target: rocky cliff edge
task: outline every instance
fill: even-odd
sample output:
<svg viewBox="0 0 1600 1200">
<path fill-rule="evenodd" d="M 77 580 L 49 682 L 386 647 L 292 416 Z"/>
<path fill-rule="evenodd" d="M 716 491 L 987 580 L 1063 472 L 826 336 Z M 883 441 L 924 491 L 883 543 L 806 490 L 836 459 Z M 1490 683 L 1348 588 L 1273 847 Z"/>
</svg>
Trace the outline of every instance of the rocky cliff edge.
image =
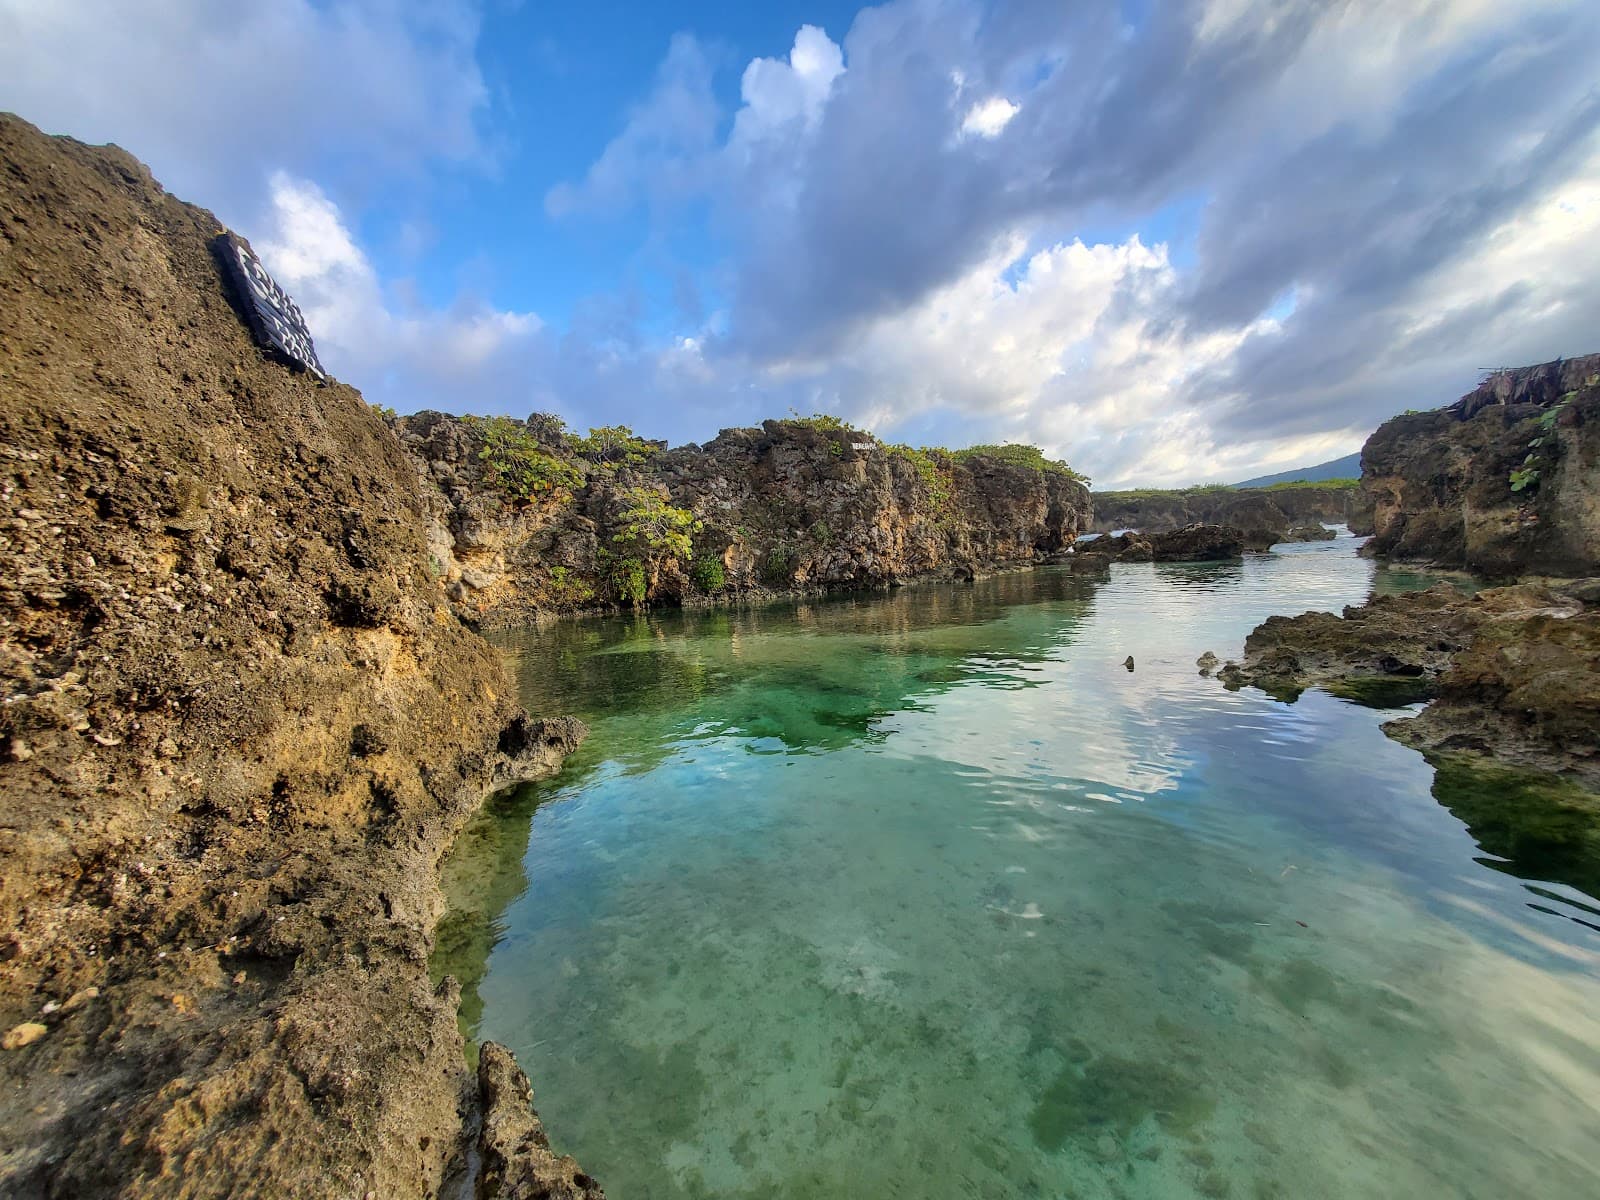
<svg viewBox="0 0 1600 1200">
<path fill-rule="evenodd" d="M 0 950 L 0 1191 L 9 1196 L 420 1196 L 436 1194 L 461 1144 L 477 1090 L 463 1059 L 452 987 L 432 988 L 426 966 L 439 905 L 436 863 L 486 788 L 553 770 L 583 733 L 576 721 L 534 721 L 519 709 L 497 656 L 455 619 L 428 564 L 428 502 L 399 441 L 357 393 L 270 361 L 252 341 L 208 247 L 216 219 L 167 195 L 129 154 L 44 136 L 20 119 L 0 115 Z"/>
</svg>

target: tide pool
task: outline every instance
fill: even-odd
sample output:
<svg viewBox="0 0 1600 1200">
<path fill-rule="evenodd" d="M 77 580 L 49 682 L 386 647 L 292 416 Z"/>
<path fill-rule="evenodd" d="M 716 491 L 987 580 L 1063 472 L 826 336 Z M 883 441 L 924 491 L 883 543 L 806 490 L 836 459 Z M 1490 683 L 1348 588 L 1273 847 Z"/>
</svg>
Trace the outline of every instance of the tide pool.
<svg viewBox="0 0 1600 1200">
<path fill-rule="evenodd" d="M 570 622 L 505 638 L 526 704 L 535 714 L 577 713 L 593 732 L 558 778 L 496 798 L 463 837 L 445 872 L 450 901 L 434 969 L 461 978 L 470 1036 L 511 1045 L 530 1075 L 549 1136 L 620 1200 L 665 1197 L 1585 1197 L 1600 1195 L 1600 935 L 1590 865 L 1533 836 L 1485 848 L 1450 810 L 1453 783 L 1378 729 L 1392 716 L 1313 692 L 1290 706 L 1197 675 L 1202 651 L 1237 657 L 1245 634 L 1267 614 L 1332 609 L 1429 580 L 1375 569 L 1345 536 L 1224 565 L 1119 564 L 1105 581 L 1049 570 L 809 604 Z"/>
</svg>

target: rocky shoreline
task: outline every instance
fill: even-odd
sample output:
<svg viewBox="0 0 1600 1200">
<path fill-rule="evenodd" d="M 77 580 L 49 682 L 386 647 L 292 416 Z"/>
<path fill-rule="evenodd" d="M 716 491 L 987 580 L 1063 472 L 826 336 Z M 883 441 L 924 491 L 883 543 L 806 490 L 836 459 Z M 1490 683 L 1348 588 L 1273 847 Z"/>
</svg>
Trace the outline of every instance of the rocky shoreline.
<svg viewBox="0 0 1600 1200">
<path fill-rule="evenodd" d="M 1362 489 L 1372 499 L 1376 532 L 1362 553 L 1520 582 L 1471 594 L 1446 584 L 1415 594 L 1379 597 L 1338 614 L 1316 612 L 1270 618 L 1247 637 L 1242 661 L 1225 665 L 1219 675 L 1230 686 L 1255 686 L 1288 700 L 1312 685 L 1380 707 L 1429 701 L 1420 714 L 1386 723 L 1385 732 L 1440 762 L 1450 756 L 1452 771 L 1515 768 L 1541 773 L 1583 793 L 1600 793 L 1600 577 L 1600 515 L 1593 498 L 1600 479 L 1600 439 L 1593 434 L 1600 411 L 1600 354 L 1491 374 L 1480 387 L 1444 409 L 1402 415 L 1379 427 L 1363 451 Z M 1584 823 L 1600 827 L 1600 804 L 1582 804 Z"/>
<path fill-rule="evenodd" d="M 253 342 L 209 247 L 217 220 L 168 196 L 130 155 L 44 136 L 17 118 L 0 117 L 0 439 L 4 508 L 0 542 L 0 789 L 7 801 L 0 827 L 0 1029 L 0 1190 L 9 1196 L 432 1196 L 467 1153 L 486 1096 L 463 1059 L 455 985 L 433 986 L 427 968 L 439 911 L 438 862 L 487 791 L 554 772 L 585 732 L 578 722 L 523 713 L 499 655 L 453 616 L 426 559 L 427 497 L 394 435 L 357 393 L 267 359 Z"/>
</svg>

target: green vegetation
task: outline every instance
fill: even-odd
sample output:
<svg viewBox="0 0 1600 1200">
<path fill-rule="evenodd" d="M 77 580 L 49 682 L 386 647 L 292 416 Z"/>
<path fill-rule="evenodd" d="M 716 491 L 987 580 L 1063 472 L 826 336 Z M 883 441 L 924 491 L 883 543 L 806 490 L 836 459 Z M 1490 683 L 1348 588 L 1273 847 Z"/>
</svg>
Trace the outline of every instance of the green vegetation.
<svg viewBox="0 0 1600 1200">
<path fill-rule="evenodd" d="M 633 433 L 630 427 L 620 425 L 591 428 L 587 437 L 569 437 L 569 443 L 575 453 L 605 469 L 614 469 L 620 466 L 635 466 L 643 463 L 658 450 L 657 446 Z"/>
<path fill-rule="evenodd" d="M 507 417 L 499 416 L 487 418 L 467 418 L 483 438 L 484 445 L 479 454 L 490 479 L 516 501 L 526 502 L 562 489 L 578 486 L 583 480 L 582 472 L 575 465 L 547 452 L 525 426 Z"/>
<path fill-rule="evenodd" d="M 1164 498 L 1173 498 L 1203 494 L 1267 492 L 1322 489 L 1351 490 L 1359 487 L 1361 480 L 1353 478 L 1337 478 L 1319 481 L 1292 481 L 1273 484 L 1263 488 L 1242 488 L 1220 483 L 1201 483 L 1173 489 L 1141 488 L 1096 492 L 1095 499 L 1103 501 L 1131 501 Z"/>
<path fill-rule="evenodd" d="M 1024 443 L 982 444 L 953 452 L 952 458 L 964 462 L 977 457 L 990 457 L 1014 465 L 1067 476 L 1087 485 L 1090 481 L 1088 477 L 1072 469 L 1065 461 L 1048 459 L 1039 447 Z"/>
<path fill-rule="evenodd" d="M 712 592 L 721 590 L 726 585 L 726 577 L 724 565 L 720 557 L 712 554 L 703 554 L 695 558 L 690 573 L 691 580 L 701 591 Z"/>
<path fill-rule="evenodd" d="M 771 548 L 762 564 L 760 573 L 763 582 L 772 587 L 786 587 L 792 584 L 795 567 L 795 554 L 789 547 L 779 545 Z"/>
<path fill-rule="evenodd" d="M 1262 490 L 1270 491 L 1316 489 L 1329 489 L 1346 490 L 1358 488 L 1360 484 L 1359 478 L 1350 478 L 1346 477 L 1314 481 L 1305 480 L 1284 482 L 1273 484 Z M 1258 489 L 1236 489 L 1234 490 L 1250 491 Z"/>
<path fill-rule="evenodd" d="M 1538 433 L 1528 442 L 1529 450 L 1521 465 L 1510 473 L 1509 482 L 1511 491 L 1520 493 L 1537 487 L 1545 467 L 1551 465 L 1550 460 L 1559 452 L 1560 446 L 1555 437 L 1555 429 L 1561 415 L 1575 399 L 1581 389 L 1574 389 L 1564 394 L 1559 401 L 1534 419 Z M 1591 388 L 1600 385 L 1600 375 L 1592 375 L 1583 383 L 1582 388 Z M 1547 445 L 1549 457 L 1542 453 Z"/>
<path fill-rule="evenodd" d="M 570 604 L 583 604 L 596 598 L 593 586 L 583 579 L 575 575 L 566 566 L 554 566 L 549 569 L 548 590 L 552 599 L 559 603 Z"/>
<path fill-rule="evenodd" d="M 672 506 L 662 492 L 646 485 L 627 489 L 623 494 L 626 505 L 617 517 L 611 540 L 613 544 L 632 551 L 649 563 L 669 558 L 687 559 L 691 555 L 692 535 L 701 525 L 688 510 Z"/>
<path fill-rule="evenodd" d="M 600 558 L 600 565 L 608 586 L 613 596 L 618 602 L 637 606 L 644 602 L 648 590 L 644 563 L 632 556 L 618 556 L 603 551 Z"/>
<path fill-rule="evenodd" d="M 1141 488 L 1096 492 L 1094 497 L 1098 500 L 1141 500 L 1168 497 L 1176 497 L 1199 494 L 1224 493 L 1240 491 L 1230 485 L 1219 483 L 1198 483 L 1183 487 L 1170 489 L 1150 488 Z"/>
<path fill-rule="evenodd" d="M 916 470 L 929 494 L 931 506 L 935 513 L 941 512 L 950 497 L 950 485 L 948 463 L 950 456 L 947 451 L 912 447 L 903 443 L 886 446 L 887 454 L 908 463 Z"/>
<path fill-rule="evenodd" d="M 779 421 L 783 425 L 827 433 L 838 432 L 855 436 L 858 432 L 840 418 L 832 414 L 818 413 L 806 417 L 791 409 L 790 416 Z M 860 436 L 872 436 L 867 433 Z"/>
</svg>

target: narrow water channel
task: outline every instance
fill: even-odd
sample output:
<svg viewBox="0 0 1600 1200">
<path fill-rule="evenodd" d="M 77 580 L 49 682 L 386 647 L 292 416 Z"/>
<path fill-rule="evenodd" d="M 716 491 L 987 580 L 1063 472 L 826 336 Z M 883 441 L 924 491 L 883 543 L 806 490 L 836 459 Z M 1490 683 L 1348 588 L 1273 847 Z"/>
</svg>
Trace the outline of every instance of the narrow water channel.
<svg viewBox="0 0 1600 1200">
<path fill-rule="evenodd" d="M 498 798 L 465 835 L 446 872 L 451 902 L 435 969 L 463 979 L 470 1035 L 508 1043 L 528 1069 L 551 1137 L 621 1200 L 692 1197 L 1591 1197 L 1600 1194 L 1600 937 L 1592 863 L 1553 836 L 1505 830 L 1496 790 L 1451 781 L 1378 730 L 1392 716 L 1313 692 L 1291 706 L 1198 676 L 1201 651 L 1236 657 L 1246 633 L 1268 614 L 1338 607 L 1429 580 L 1374 568 L 1347 537 L 1222 565 L 1122 565 L 1100 581 L 1051 570 L 811 604 L 575 622 L 505 638 L 526 704 L 535 713 L 575 712 L 592 725 L 591 739 L 557 779 Z"/>
</svg>

